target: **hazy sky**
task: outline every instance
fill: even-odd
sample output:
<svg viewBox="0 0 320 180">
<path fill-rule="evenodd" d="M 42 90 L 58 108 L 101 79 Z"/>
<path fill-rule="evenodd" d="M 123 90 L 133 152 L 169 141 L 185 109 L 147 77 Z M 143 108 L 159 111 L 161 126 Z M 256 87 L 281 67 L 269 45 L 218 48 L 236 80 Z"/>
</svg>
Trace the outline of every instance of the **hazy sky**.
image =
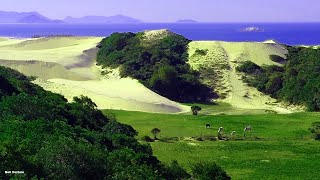
<svg viewBox="0 0 320 180">
<path fill-rule="evenodd" d="M 182 19 L 192 19 L 205 22 L 316 22 L 320 22 L 320 0 L 0 0 L 0 11 L 36 11 L 51 18 L 58 19 L 62 19 L 67 16 L 71 16 L 78 17 L 88 15 L 98 15 L 109 16 L 119 14 L 130 16 L 148 22 L 170 22 Z"/>
</svg>

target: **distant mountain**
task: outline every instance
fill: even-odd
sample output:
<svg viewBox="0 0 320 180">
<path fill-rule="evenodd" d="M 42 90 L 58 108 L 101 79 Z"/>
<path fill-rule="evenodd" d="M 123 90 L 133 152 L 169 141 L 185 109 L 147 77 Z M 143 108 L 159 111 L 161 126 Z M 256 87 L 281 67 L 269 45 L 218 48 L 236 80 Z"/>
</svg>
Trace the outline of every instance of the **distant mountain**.
<svg viewBox="0 0 320 180">
<path fill-rule="evenodd" d="M 199 23 L 197 21 L 189 19 L 184 19 L 186 20 L 180 20 L 175 23 Z"/>
<path fill-rule="evenodd" d="M 41 16 L 33 15 L 29 15 L 31 16 L 27 16 L 19 20 L 18 23 L 31 23 L 29 24 L 34 23 L 44 24 L 51 23 L 64 23 L 63 21 L 59 20 L 52 20 Z"/>
<path fill-rule="evenodd" d="M 57 20 L 52 20 L 36 12 L 10 12 L 0 11 L 0 23 L 63 23 L 63 21 Z"/>
<path fill-rule="evenodd" d="M 64 19 L 64 22 L 68 23 L 77 24 L 116 24 L 135 23 L 142 23 L 142 21 L 131 17 L 121 15 L 118 15 L 114 16 L 107 17 L 103 16 L 87 16 L 78 18 L 68 17 Z"/>
</svg>

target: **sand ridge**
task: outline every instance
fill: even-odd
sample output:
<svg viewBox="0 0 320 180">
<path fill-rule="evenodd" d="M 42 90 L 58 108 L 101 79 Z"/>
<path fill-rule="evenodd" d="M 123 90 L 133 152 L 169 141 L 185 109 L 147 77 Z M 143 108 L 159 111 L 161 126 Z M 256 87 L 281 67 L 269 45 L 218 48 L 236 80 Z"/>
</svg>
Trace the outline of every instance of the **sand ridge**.
<svg viewBox="0 0 320 180">
<path fill-rule="evenodd" d="M 29 76 L 35 76 L 38 78 L 33 82 L 39 85 L 46 90 L 64 95 L 71 102 L 73 97 L 83 95 L 90 97 L 96 103 L 100 109 L 117 109 L 135 111 L 140 111 L 160 113 L 178 113 L 190 111 L 190 107 L 179 104 L 157 94 L 145 87 L 136 80 L 129 78 L 120 78 L 118 69 L 112 70 L 110 74 L 104 76 L 100 75 L 102 71 L 101 67 L 95 65 L 96 54 L 98 50 L 96 46 L 103 39 L 99 37 L 53 37 L 49 38 L 18 39 L 12 39 L 4 38 L 0 40 L 0 65 L 6 66 L 17 70 Z"/>
<path fill-rule="evenodd" d="M 215 90 L 220 96 L 219 101 L 228 103 L 237 108 L 246 109 L 258 109 L 269 110 L 281 113 L 290 113 L 296 111 L 291 108 L 281 105 L 274 99 L 245 84 L 242 79 L 242 74 L 237 72 L 236 68 L 240 62 L 247 61 L 249 60 L 259 65 L 282 65 L 270 60 L 270 55 L 276 55 L 286 58 L 287 50 L 280 44 L 275 41 L 260 42 L 234 42 L 212 41 L 194 41 L 189 44 L 189 62 L 192 68 L 196 70 L 200 70 L 200 68 L 207 68 L 199 72 L 203 73 L 210 74 L 216 74 L 212 77 L 206 75 L 202 81 L 206 83 L 213 79 L 214 83 L 213 86 Z M 198 55 L 194 53 L 197 49 L 207 51 L 206 55 Z"/>
</svg>

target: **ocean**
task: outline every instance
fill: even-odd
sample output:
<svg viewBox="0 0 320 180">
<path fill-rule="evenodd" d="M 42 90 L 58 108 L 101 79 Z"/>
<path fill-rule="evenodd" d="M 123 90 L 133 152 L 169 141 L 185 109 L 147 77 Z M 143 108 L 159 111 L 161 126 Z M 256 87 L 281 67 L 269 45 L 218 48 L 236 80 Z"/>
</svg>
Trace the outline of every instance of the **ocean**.
<svg viewBox="0 0 320 180">
<path fill-rule="evenodd" d="M 40 35 L 44 36 L 51 35 L 64 35 L 87 36 L 101 36 L 105 37 L 108 36 L 114 32 L 137 32 L 146 30 L 167 29 L 184 36 L 191 40 L 216 40 L 237 42 L 250 41 L 256 41 L 258 42 L 272 39 L 288 45 L 320 45 L 320 23 L 298 23 L 292 24 L 288 23 L 266 24 L 258 23 L 254 24 L 250 23 L 234 24 L 222 24 L 206 23 L 184 24 L 164 23 L 160 24 L 154 23 L 148 24 L 122 24 L 96 25 L 54 24 L 0 24 L 0 36 L 20 38 L 31 37 L 34 35 Z M 259 32 L 243 32 L 240 30 L 248 27 L 256 27 L 263 30 Z"/>
</svg>

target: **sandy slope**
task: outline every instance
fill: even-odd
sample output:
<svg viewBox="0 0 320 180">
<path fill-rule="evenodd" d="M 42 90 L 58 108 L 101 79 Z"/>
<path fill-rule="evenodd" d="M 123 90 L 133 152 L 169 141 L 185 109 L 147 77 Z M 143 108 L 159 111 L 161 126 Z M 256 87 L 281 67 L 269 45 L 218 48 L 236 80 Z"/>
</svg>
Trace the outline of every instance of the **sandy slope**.
<svg viewBox="0 0 320 180">
<path fill-rule="evenodd" d="M 117 109 L 152 112 L 171 113 L 186 112 L 190 110 L 190 107 L 178 104 L 153 92 L 145 87 L 137 81 L 129 78 L 121 79 L 116 70 L 106 77 L 101 76 L 101 69 L 95 65 L 96 47 L 97 43 L 101 41 L 101 38 L 93 37 L 59 37 L 55 38 L 25 39 L 17 39 L 0 38 L 0 65 L 10 67 L 30 76 L 36 76 L 39 78 L 33 82 L 47 90 L 61 94 L 71 101 L 74 96 L 84 95 L 90 97 L 97 104 L 100 109 Z"/>
<path fill-rule="evenodd" d="M 287 107 L 283 107 L 270 97 L 259 92 L 254 88 L 248 86 L 242 81 L 241 76 L 235 69 L 239 62 L 249 60 L 254 62 L 259 65 L 267 65 L 278 64 L 270 60 L 269 55 L 278 55 L 284 57 L 287 52 L 287 50 L 279 44 L 273 41 L 267 41 L 262 43 L 250 42 L 231 42 L 209 41 L 194 41 L 189 44 L 189 53 L 190 65 L 195 69 L 206 68 L 206 72 L 201 72 L 208 74 L 208 71 L 216 75 L 211 77 L 206 75 L 203 81 L 206 82 L 215 81 L 212 84 L 216 91 L 218 91 L 221 97 L 219 101 L 225 102 L 229 103 L 235 107 L 245 109 L 259 109 L 272 110 L 281 113 L 289 113 L 293 111 Z M 207 50 L 207 54 L 204 56 L 194 54 L 197 49 Z"/>
</svg>

